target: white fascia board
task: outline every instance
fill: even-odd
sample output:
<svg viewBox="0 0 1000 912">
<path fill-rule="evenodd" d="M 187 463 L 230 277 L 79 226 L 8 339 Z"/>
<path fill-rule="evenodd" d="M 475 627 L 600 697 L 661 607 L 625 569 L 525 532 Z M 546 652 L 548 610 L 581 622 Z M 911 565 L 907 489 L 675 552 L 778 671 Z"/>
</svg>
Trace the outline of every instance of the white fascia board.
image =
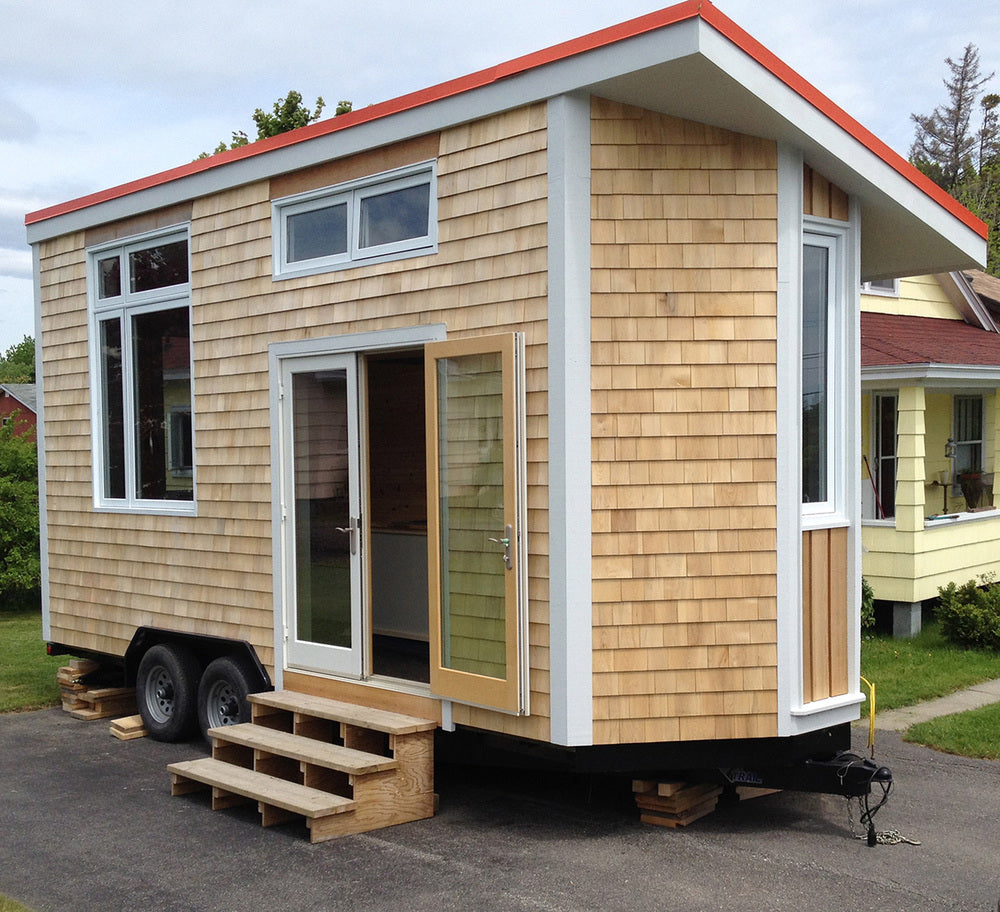
<svg viewBox="0 0 1000 912">
<path fill-rule="evenodd" d="M 27 226 L 28 242 L 33 243 L 99 224 L 111 222 L 297 170 L 323 162 L 338 159 L 466 123 L 509 110 L 585 89 L 590 85 L 696 52 L 699 21 L 690 20 L 533 68 L 475 88 L 261 154 L 208 169 Z"/>
<path fill-rule="evenodd" d="M 986 240 L 891 166 L 855 137 L 755 60 L 712 29 L 706 29 L 699 47 L 700 53 L 757 98 L 786 123 L 785 135 L 774 137 L 802 148 L 806 161 L 846 192 L 861 199 L 863 217 L 873 204 L 881 210 L 898 210 L 900 232 L 884 241 L 898 245 L 906 240 L 903 232 L 915 229 L 914 218 L 941 237 L 953 251 L 935 251 L 935 254 L 982 264 L 986 256 Z M 920 275 L 950 270 L 955 266 L 938 268 L 938 263 L 928 262 L 918 269 Z M 768 129 L 755 129 L 748 123 L 742 128 L 753 135 L 767 135 Z M 862 244 L 872 232 L 873 224 L 863 224 Z M 863 280 L 898 276 L 872 273 L 861 275 Z"/>
<path fill-rule="evenodd" d="M 939 273 L 934 276 L 942 288 L 949 300 L 956 309 L 970 325 L 977 325 L 984 330 L 994 332 L 1000 332 L 1000 328 L 995 321 L 974 290 L 968 279 L 960 271 L 953 271 L 946 273 Z"/>
<path fill-rule="evenodd" d="M 1000 365 L 995 366 L 924 363 L 916 364 L 876 366 L 866 367 L 861 372 L 863 390 L 868 390 L 884 388 L 888 385 L 893 386 L 906 385 L 941 386 L 951 388 L 969 388 L 1000 387 Z"/>
</svg>

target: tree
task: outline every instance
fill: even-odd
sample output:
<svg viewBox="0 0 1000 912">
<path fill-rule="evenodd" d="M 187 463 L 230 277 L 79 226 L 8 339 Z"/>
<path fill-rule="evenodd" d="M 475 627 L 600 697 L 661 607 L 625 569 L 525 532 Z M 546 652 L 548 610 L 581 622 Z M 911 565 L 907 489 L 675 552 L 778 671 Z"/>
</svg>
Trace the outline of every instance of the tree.
<svg viewBox="0 0 1000 912">
<path fill-rule="evenodd" d="M 14 420 L 0 427 L 0 604 L 5 602 L 37 605 L 40 588 L 39 512 L 36 443 L 18 434 L 20 422 Z"/>
<path fill-rule="evenodd" d="M 271 114 L 257 107 L 252 117 L 257 129 L 256 141 L 264 139 L 305 126 L 319 119 L 326 105 L 322 97 L 317 97 L 315 109 L 311 110 L 303 105 L 301 93 L 291 89 L 286 96 L 277 100 L 273 105 Z M 248 145 L 251 141 L 245 131 L 233 131 L 232 141 L 228 146 L 224 140 L 217 146 L 212 154 L 215 154 Z M 341 100 L 335 108 L 335 117 L 352 111 L 352 102 Z M 200 158 L 209 157 L 209 153 L 201 153 Z"/>
<path fill-rule="evenodd" d="M 8 348 L 5 354 L 0 359 L 0 382 L 13 383 L 33 383 L 35 379 L 35 349 L 33 337 L 25 336 L 21 342 Z"/>
<path fill-rule="evenodd" d="M 949 57 L 945 61 L 950 71 L 950 78 L 944 80 L 949 102 L 938 107 L 929 115 L 911 115 L 916 127 L 910 158 L 914 165 L 987 223 L 989 231 L 987 271 L 1000 276 L 1000 239 L 997 235 L 1000 228 L 1000 95 L 983 93 L 983 88 L 995 74 L 983 75 L 976 45 L 968 44 L 958 62 Z M 974 127 L 974 115 L 979 110 L 979 127 Z"/>
<path fill-rule="evenodd" d="M 910 115 L 916 126 L 916 133 L 910 156 L 915 165 L 951 194 L 976 166 L 977 134 L 971 127 L 971 120 L 981 88 L 995 75 L 982 76 L 976 45 L 968 44 L 959 63 L 949 57 L 945 61 L 951 72 L 950 78 L 943 80 L 949 99 L 945 105 L 939 106 L 929 115 Z"/>
</svg>

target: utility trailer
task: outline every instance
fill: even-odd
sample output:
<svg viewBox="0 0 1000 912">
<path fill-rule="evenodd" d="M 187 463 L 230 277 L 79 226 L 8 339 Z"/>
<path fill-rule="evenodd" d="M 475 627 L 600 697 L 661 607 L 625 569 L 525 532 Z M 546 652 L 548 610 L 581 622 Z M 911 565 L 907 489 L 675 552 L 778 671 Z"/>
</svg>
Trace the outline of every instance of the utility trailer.
<svg viewBox="0 0 1000 912">
<path fill-rule="evenodd" d="M 846 752 L 860 702 L 859 290 L 864 280 L 975 267 L 985 259 L 985 226 L 704 0 L 684 3 L 481 72 L 28 215 L 38 314 L 45 636 L 55 650 L 116 658 L 154 737 L 186 737 L 200 711 L 203 727 L 244 720 L 248 691 L 302 694 L 433 721 L 441 745 L 581 769 L 652 770 L 770 767 L 797 776 Z"/>
</svg>

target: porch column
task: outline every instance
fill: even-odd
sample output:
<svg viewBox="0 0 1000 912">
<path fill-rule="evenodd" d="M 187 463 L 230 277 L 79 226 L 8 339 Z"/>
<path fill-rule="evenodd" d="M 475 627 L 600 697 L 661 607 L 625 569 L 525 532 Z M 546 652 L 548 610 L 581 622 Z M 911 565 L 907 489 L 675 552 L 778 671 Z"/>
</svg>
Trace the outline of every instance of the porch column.
<svg viewBox="0 0 1000 912">
<path fill-rule="evenodd" d="M 901 532 L 914 533 L 924 529 L 926 481 L 925 460 L 925 397 L 923 387 L 905 387 L 898 390 L 897 444 L 896 530 Z M 912 603 L 894 602 L 893 607 L 893 634 L 897 637 L 912 637 L 921 630 L 921 606 L 919 602 Z"/>
<path fill-rule="evenodd" d="M 983 470 L 991 474 L 993 480 L 990 487 L 990 505 L 997 506 L 1000 499 L 1000 487 L 997 483 L 996 475 L 1000 470 L 1000 389 L 996 389 L 993 395 L 994 400 L 992 413 L 993 419 L 993 435 L 992 448 L 987 449 L 984 444 L 983 463 Z"/>
<path fill-rule="evenodd" d="M 925 396 L 923 387 L 902 387 L 898 391 L 896 512 L 895 520 L 896 530 L 903 532 L 923 531 L 925 514 Z"/>
</svg>

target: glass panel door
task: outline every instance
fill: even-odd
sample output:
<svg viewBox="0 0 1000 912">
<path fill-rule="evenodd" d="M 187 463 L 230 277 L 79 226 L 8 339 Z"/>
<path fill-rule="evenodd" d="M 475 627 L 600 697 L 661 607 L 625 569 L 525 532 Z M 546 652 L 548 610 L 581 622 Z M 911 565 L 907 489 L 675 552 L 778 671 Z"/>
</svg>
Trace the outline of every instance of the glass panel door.
<svg viewBox="0 0 1000 912">
<path fill-rule="evenodd" d="M 361 591 L 361 537 L 356 360 L 352 354 L 286 360 L 282 370 L 284 451 L 283 486 L 283 513 L 285 517 L 285 615 L 288 665 L 361 677 L 362 670 Z"/>
<path fill-rule="evenodd" d="M 516 376 L 516 336 L 510 335 L 437 343 L 426 347 L 428 475 L 428 535 L 431 683 L 433 693 L 458 700 L 515 712 L 523 711 L 521 602 L 524 541 L 523 523 L 519 517 L 519 435 Z"/>
</svg>

